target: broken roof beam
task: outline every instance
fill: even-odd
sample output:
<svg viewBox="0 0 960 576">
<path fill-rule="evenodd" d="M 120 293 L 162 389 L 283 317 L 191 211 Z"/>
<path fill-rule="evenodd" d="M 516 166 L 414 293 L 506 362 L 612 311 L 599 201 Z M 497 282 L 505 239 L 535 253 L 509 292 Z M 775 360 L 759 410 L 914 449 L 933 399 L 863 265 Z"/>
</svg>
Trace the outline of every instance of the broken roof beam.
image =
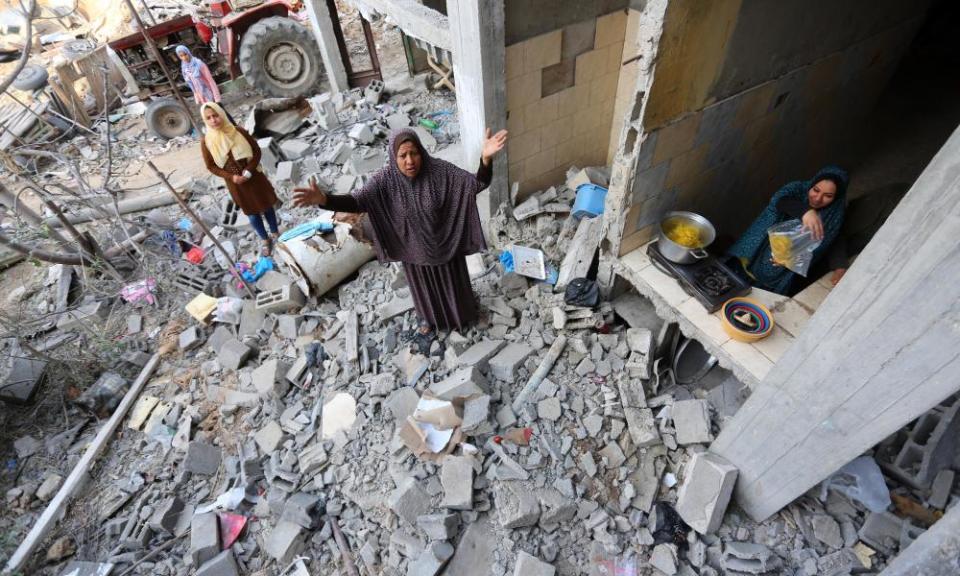
<svg viewBox="0 0 960 576">
<path fill-rule="evenodd" d="M 413 0 L 348 0 L 351 4 L 357 7 L 365 17 L 372 12 L 383 15 L 396 25 L 407 35 L 424 41 L 432 45 L 447 51 L 451 51 L 451 42 L 448 18 L 443 14 Z"/>
</svg>

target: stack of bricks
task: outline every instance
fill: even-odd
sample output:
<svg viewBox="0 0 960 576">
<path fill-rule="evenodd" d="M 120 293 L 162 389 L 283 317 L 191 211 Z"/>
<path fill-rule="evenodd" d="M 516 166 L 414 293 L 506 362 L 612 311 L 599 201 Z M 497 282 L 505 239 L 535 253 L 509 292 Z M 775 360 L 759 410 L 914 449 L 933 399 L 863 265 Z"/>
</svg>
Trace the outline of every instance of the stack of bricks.
<svg viewBox="0 0 960 576">
<path fill-rule="evenodd" d="M 628 13 L 621 10 L 507 46 L 506 53 L 508 129 L 512 135 L 509 145 L 509 180 L 519 183 L 521 195 L 564 182 L 566 170 L 572 166 L 606 165 L 610 144 Z"/>
</svg>

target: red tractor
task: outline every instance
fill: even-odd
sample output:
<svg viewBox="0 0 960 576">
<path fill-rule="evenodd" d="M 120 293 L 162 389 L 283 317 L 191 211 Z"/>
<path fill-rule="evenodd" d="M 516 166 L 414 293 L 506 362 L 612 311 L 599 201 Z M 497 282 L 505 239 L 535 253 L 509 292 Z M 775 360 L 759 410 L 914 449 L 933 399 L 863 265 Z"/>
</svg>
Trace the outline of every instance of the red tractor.
<svg viewBox="0 0 960 576">
<path fill-rule="evenodd" d="M 173 49 L 176 44 L 184 44 L 196 55 L 207 62 L 217 82 L 243 75 L 250 85 L 271 97 L 294 97 L 312 95 L 322 79 L 324 70 L 318 45 L 309 27 L 293 18 L 295 2 L 284 0 L 269 0 L 242 12 L 233 12 L 227 0 L 209 2 L 209 25 L 188 16 L 182 16 L 147 28 L 147 32 L 156 42 L 166 63 L 185 95 L 190 93 L 179 74 L 180 63 Z M 141 34 L 137 32 L 109 43 L 129 72 L 128 78 L 134 81 L 140 98 L 147 99 L 171 93 L 170 89 L 159 65 L 152 59 Z M 189 133 L 190 121 L 174 98 L 153 99 L 147 109 L 145 119 L 151 130 L 166 139 Z"/>
</svg>

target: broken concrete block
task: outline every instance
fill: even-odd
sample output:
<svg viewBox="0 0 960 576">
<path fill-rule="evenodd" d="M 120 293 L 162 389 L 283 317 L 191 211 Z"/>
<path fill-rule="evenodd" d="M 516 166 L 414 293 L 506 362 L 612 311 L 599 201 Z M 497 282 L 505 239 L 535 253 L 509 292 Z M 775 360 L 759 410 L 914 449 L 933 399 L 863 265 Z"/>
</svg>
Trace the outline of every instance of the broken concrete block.
<svg viewBox="0 0 960 576">
<path fill-rule="evenodd" d="M 274 173 L 280 154 L 279 148 L 272 137 L 268 137 L 256 140 L 261 151 L 261 166 L 269 173 Z"/>
<path fill-rule="evenodd" d="M 109 310 L 104 301 L 97 301 L 82 305 L 75 309 L 66 311 L 62 313 L 57 322 L 57 328 L 62 331 L 66 331 L 84 327 L 97 325 L 107 317 Z"/>
<path fill-rule="evenodd" d="M 361 176 L 376 171 L 383 167 L 384 163 L 384 157 L 381 151 L 377 149 L 367 148 L 360 148 L 352 153 L 348 160 L 344 163 L 344 171 L 355 176 Z"/>
<path fill-rule="evenodd" d="M 278 448 L 282 441 L 284 436 L 284 432 L 277 421 L 271 420 L 254 435 L 254 440 L 264 455 L 270 455 Z"/>
<path fill-rule="evenodd" d="M 871 547 L 892 553 L 899 545 L 904 523 L 903 519 L 888 511 L 878 513 L 870 511 L 859 531 L 860 539 Z"/>
<path fill-rule="evenodd" d="M 306 356 L 301 356 L 290 366 L 285 375 L 286 381 L 295 386 L 302 387 L 308 367 L 308 361 Z"/>
<path fill-rule="evenodd" d="M 541 511 L 539 500 L 532 490 L 520 481 L 500 481 L 494 487 L 494 499 L 500 524 L 504 528 L 518 528 L 535 525 L 539 520 Z"/>
<path fill-rule="evenodd" d="M 555 567 L 547 563 L 541 561 L 537 558 L 521 550 L 518 553 L 514 572 L 514 576 L 554 576 L 556 571 Z"/>
<path fill-rule="evenodd" d="M 408 565 L 407 576 L 436 576 L 446 563 L 453 555 L 455 550 L 452 545 L 447 542 L 433 542 L 412 562 Z"/>
<path fill-rule="evenodd" d="M 433 395 L 442 400 L 453 400 L 457 398 L 463 398 L 486 394 L 485 389 L 489 383 L 477 367 L 469 367 L 458 370 L 442 381 L 431 384 L 429 388 Z"/>
<path fill-rule="evenodd" d="M 217 515 L 213 512 L 194 515 L 191 524 L 191 542 L 190 551 L 194 566 L 200 566 L 215 557 L 220 551 L 220 533 Z"/>
<path fill-rule="evenodd" d="M 351 128 L 348 134 L 350 138 L 362 144 L 370 144 L 374 142 L 375 137 L 372 131 L 368 125 L 364 123 L 358 123 Z"/>
<path fill-rule="evenodd" d="M 47 361 L 24 357 L 14 357 L 11 362 L 9 370 L 0 388 L 0 399 L 13 404 L 27 404 L 32 402 L 46 374 Z"/>
<path fill-rule="evenodd" d="M 416 479 L 409 476 L 401 481 L 388 500 L 388 505 L 393 512 L 410 526 L 416 526 L 417 518 L 428 513 L 431 507 L 431 499 L 419 486 Z"/>
<path fill-rule="evenodd" d="M 810 520 L 815 538 L 832 550 L 838 550 L 844 547 L 844 539 L 842 535 L 840 525 L 831 516 L 824 514 L 817 514 L 812 516 Z"/>
<path fill-rule="evenodd" d="M 340 122 L 336 112 L 336 108 L 329 93 L 325 93 L 309 99 L 309 102 L 314 113 L 314 117 L 318 124 L 325 130 L 330 130 L 339 126 Z"/>
<path fill-rule="evenodd" d="M 299 139 L 287 139 L 280 144 L 280 148 L 286 160 L 296 160 L 301 158 L 309 152 L 311 148 L 311 144 L 305 140 Z"/>
<path fill-rule="evenodd" d="M 942 510 L 946 508 L 953 486 L 955 478 L 955 472 L 952 470 L 941 470 L 934 479 L 928 500 L 928 504 L 933 508 Z"/>
<path fill-rule="evenodd" d="M 35 497 L 40 500 L 45 502 L 50 500 L 57 492 L 60 488 L 63 482 L 63 478 L 59 475 L 50 473 L 36 490 Z"/>
<path fill-rule="evenodd" d="M 671 409 L 671 413 L 676 431 L 676 439 L 678 444 L 683 445 L 703 443 L 709 443 L 712 438 L 710 431 L 709 403 L 705 400 L 690 399 L 678 401 L 674 403 Z"/>
<path fill-rule="evenodd" d="M 722 565 L 725 570 L 736 573 L 761 574 L 778 568 L 780 564 L 780 558 L 764 545 L 747 542 L 732 541 L 727 543 L 722 555 Z"/>
<path fill-rule="evenodd" d="M 285 371 L 285 367 L 281 365 L 277 359 L 270 359 L 265 361 L 256 369 L 251 374 L 251 379 L 254 386 L 262 397 L 274 396 L 281 399 L 289 390 L 289 383 L 282 375 Z"/>
<path fill-rule="evenodd" d="M 406 297 L 397 297 L 378 308 L 378 316 L 382 322 L 386 322 L 394 317 L 413 309 L 414 305 L 412 298 L 408 296 Z"/>
<path fill-rule="evenodd" d="M 293 183 L 299 182 L 300 176 L 300 168 L 299 163 L 292 161 L 282 161 L 277 164 L 276 168 L 275 177 L 277 180 L 286 181 Z"/>
<path fill-rule="evenodd" d="M 654 547 L 648 564 L 668 576 L 672 576 L 678 572 L 678 550 L 676 544 L 659 544 Z"/>
<path fill-rule="evenodd" d="M 367 103 L 372 106 L 379 104 L 383 94 L 384 89 L 384 85 L 381 80 L 373 79 L 364 89 L 364 97 Z"/>
<path fill-rule="evenodd" d="M 472 366 L 484 371 L 488 369 L 490 359 L 495 355 L 506 345 L 506 341 L 502 340 L 492 340 L 484 339 L 467 349 L 457 357 L 458 366 Z"/>
<path fill-rule="evenodd" d="M 707 452 L 695 453 L 686 467 L 685 475 L 679 489 L 676 510 L 686 523 L 700 534 L 710 534 L 719 528 L 736 482 L 738 472 L 737 468 L 718 455 Z"/>
<path fill-rule="evenodd" d="M 191 473 L 210 476 L 216 474 L 220 467 L 222 455 L 220 447 L 209 444 L 198 440 L 194 440 L 189 443 L 186 454 L 184 458 L 184 468 Z"/>
<path fill-rule="evenodd" d="M 196 576 L 239 576 L 240 572 L 232 549 L 228 549 L 223 551 L 199 567 L 196 572 Z"/>
<path fill-rule="evenodd" d="M 283 505 L 283 511 L 281 514 L 281 521 L 288 521 L 299 525 L 306 529 L 310 529 L 314 527 L 316 510 L 320 500 L 319 496 L 302 492 L 297 492 L 288 498 Z"/>
<path fill-rule="evenodd" d="M 387 398 L 385 402 L 385 406 L 393 415 L 395 421 L 400 422 L 405 421 L 407 417 L 413 414 L 419 401 L 419 396 L 416 391 L 408 387 L 403 387 L 391 393 Z"/>
<path fill-rule="evenodd" d="M 636 447 L 641 448 L 655 445 L 661 442 L 658 430 L 651 410 L 647 408 L 632 408 L 624 407 L 624 415 L 627 422 L 629 432 Z"/>
<path fill-rule="evenodd" d="M 292 282 L 273 290 L 258 292 L 256 300 L 256 310 L 262 313 L 271 313 L 286 312 L 300 308 L 306 303 L 306 298 L 296 283 Z"/>
<path fill-rule="evenodd" d="M 251 348 L 236 339 L 232 337 L 222 344 L 219 351 L 218 356 L 219 363 L 227 370 L 237 370 L 244 364 L 252 352 Z"/>
<path fill-rule="evenodd" d="M 386 120 L 388 126 L 391 131 L 396 131 L 408 127 L 410 124 L 410 119 L 408 115 L 401 112 L 397 112 L 387 117 Z"/>
<path fill-rule="evenodd" d="M 510 382 L 514 381 L 517 377 L 518 370 L 528 356 L 534 352 L 533 348 L 525 344 L 517 343 L 512 343 L 508 345 L 489 361 L 490 371 L 491 375 L 497 379 Z"/>
<path fill-rule="evenodd" d="M 283 338 L 292 340 L 298 337 L 298 332 L 301 321 L 301 317 L 297 315 L 278 315 L 277 333 Z"/>
<path fill-rule="evenodd" d="M 461 425 L 461 430 L 465 433 L 469 434 L 478 430 L 486 423 L 489 416 L 489 410 L 491 398 L 488 394 L 467 399 L 464 403 L 463 414 L 463 419 Z"/>
<path fill-rule="evenodd" d="M 604 448 L 599 451 L 599 453 L 607 462 L 607 468 L 614 469 L 620 467 L 626 459 L 625 455 L 619 445 L 615 442 L 609 442 Z"/>
<path fill-rule="evenodd" d="M 441 505 L 449 509 L 462 510 L 472 510 L 473 477 L 474 469 L 472 456 L 452 456 L 448 455 L 443 458 L 440 477 L 444 495 Z"/>
<path fill-rule="evenodd" d="M 816 560 L 817 576 L 841 576 L 863 572 L 866 568 L 857 555 L 855 551 L 847 548 L 825 555 Z"/>
<path fill-rule="evenodd" d="M 334 184 L 334 194 L 340 196 L 350 194 L 354 187 L 358 177 L 348 174 L 343 174 L 337 178 Z"/>
<path fill-rule="evenodd" d="M 305 541 L 302 526 L 292 522 L 282 520 L 269 532 L 264 540 L 264 548 L 268 555 L 277 560 L 280 565 L 287 565 L 304 549 Z"/>
<path fill-rule="evenodd" d="M 453 538 L 457 535 L 460 523 L 460 515 L 455 513 L 444 514 L 440 513 L 420 516 L 417 519 L 417 525 L 424 534 L 431 540 L 449 540 Z"/>
<path fill-rule="evenodd" d="M 197 326 L 191 326 L 179 334 L 179 347 L 181 351 L 188 351 L 199 347 L 202 343 L 201 335 Z"/>
<path fill-rule="evenodd" d="M 537 405 L 538 417 L 545 420 L 555 421 L 559 419 L 562 413 L 560 399 L 556 397 L 550 397 L 539 401 Z"/>
<path fill-rule="evenodd" d="M 181 513 L 184 508 L 184 503 L 178 497 L 174 496 L 166 499 L 157 506 L 149 522 L 150 528 L 156 533 L 173 535 L 177 526 Z"/>
<path fill-rule="evenodd" d="M 126 319 L 127 323 L 127 332 L 130 336 L 141 332 L 143 324 L 143 319 L 141 315 L 137 314 L 128 315 Z"/>
</svg>

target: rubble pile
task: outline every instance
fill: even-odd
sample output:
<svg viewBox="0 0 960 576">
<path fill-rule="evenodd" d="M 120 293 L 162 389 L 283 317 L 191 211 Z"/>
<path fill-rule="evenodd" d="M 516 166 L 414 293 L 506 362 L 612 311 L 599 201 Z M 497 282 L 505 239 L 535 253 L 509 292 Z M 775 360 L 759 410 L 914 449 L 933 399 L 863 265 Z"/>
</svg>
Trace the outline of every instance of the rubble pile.
<svg viewBox="0 0 960 576">
<path fill-rule="evenodd" d="M 409 344 L 417 320 L 401 266 L 369 261 L 335 289 L 321 292 L 281 262 L 255 279 L 256 297 L 248 295 L 210 244 L 188 224 L 179 225 L 173 210 L 157 208 L 146 220 L 170 231 L 183 256 L 166 270 L 172 280 L 159 292 L 165 317 L 148 317 L 153 340 L 164 325 L 179 348 L 148 384 L 124 422 L 123 430 L 47 551 L 47 574 L 112 563 L 116 572 L 159 576 L 352 573 L 420 576 L 596 574 L 771 574 L 840 575 L 876 570 L 931 523 L 950 500 L 954 477 L 946 466 L 924 472 L 927 482 L 894 489 L 893 500 L 877 502 L 834 478 L 761 524 L 728 507 L 738 471 L 707 448 L 742 398 L 742 384 L 716 369 L 712 385 L 675 385 L 657 364 L 671 331 L 651 319 L 650 304 L 630 293 L 590 305 L 567 296 L 590 272 L 600 219 L 569 215 L 580 183 L 607 184 L 603 170 L 572 168 L 567 183 L 541 192 L 497 213 L 487 224 L 504 251 L 471 256 L 468 265 L 483 315 L 477 326 L 443 335 L 424 352 Z M 433 105 L 400 94 L 382 103 L 382 88 L 313 98 L 310 117 L 261 105 L 250 112 L 256 126 L 279 131 L 261 141 L 268 170 L 285 190 L 314 176 L 341 194 L 354 189 L 385 161 L 384 135 L 430 116 Z M 219 202 L 207 180 L 191 183 L 194 204 L 235 257 L 250 264 L 257 260 L 254 237 L 229 202 Z M 5 530 L 21 527 L 53 497 L 70 469 L 69 461 L 7 490 Z M 82 424 L 56 445 L 75 457 L 94 433 Z M 429 132 L 418 128 L 429 149 L 454 143 L 456 127 Z M 25 436 L 15 446 L 21 460 L 40 452 L 40 440 Z M 144 317 L 126 308 L 123 322 L 131 336 L 144 330 Z M 286 224 L 317 218 L 316 210 L 282 210 Z M 337 245 L 336 232 L 316 230 L 308 238 Z M 203 253 L 195 263 L 177 242 L 187 239 Z M 120 390 L 130 374 L 105 378 Z M 855 482 L 869 483 L 868 473 L 848 471 Z"/>
</svg>

